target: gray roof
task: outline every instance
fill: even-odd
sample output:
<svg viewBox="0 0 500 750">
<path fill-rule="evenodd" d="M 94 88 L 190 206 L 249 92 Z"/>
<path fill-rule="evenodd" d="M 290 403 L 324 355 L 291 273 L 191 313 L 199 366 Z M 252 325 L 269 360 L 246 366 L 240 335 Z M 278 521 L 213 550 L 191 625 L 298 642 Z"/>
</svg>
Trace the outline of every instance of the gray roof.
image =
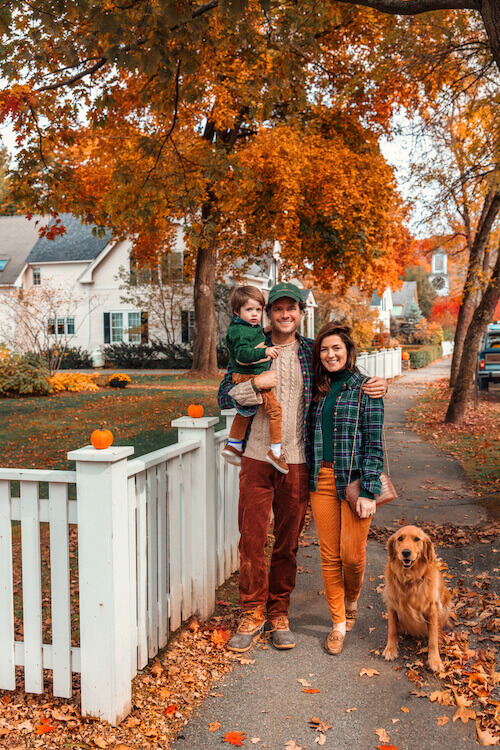
<svg viewBox="0 0 500 750">
<path fill-rule="evenodd" d="M 42 217 L 34 215 L 30 221 L 24 216 L 0 216 L 0 260 L 9 260 L 4 269 L 0 274 L 0 285 L 13 284 L 22 270 L 29 254 L 38 239 L 38 227 L 36 223 Z"/>
<path fill-rule="evenodd" d="M 381 298 L 379 296 L 376 291 L 374 291 L 372 297 L 370 304 L 372 306 L 380 306 L 381 302 Z"/>
<path fill-rule="evenodd" d="M 402 312 L 404 313 L 409 304 L 414 300 L 418 298 L 416 290 L 417 286 L 417 281 L 405 281 L 402 286 L 401 289 L 392 293 L 392 300 L 393 306 L 402 306 Z"/>
<path fill-rule="evenodd" d="M 69 214 L 60 214 L 59 218 L 66 231 L 63 235 L 59 235 L 53 240 L 42 237 L 36 243 L 27 259 L 29 263 L 82 261 L 90 261 L 95 259 L 109 243 L 113 234 L 108 230 L 102 239 L 92 234 L 93 225 L 83 225 L 79 219 Z M 55 220 L 51 219 L 49 226 L 53 226 Z"/>
</svg>

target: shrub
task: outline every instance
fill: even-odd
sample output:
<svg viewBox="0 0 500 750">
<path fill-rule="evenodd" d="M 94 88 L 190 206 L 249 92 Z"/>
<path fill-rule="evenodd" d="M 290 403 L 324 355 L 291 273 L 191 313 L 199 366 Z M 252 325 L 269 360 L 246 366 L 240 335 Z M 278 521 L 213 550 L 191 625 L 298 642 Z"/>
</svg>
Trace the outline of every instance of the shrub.
<svg viewBox="0 0 500 750">
<path fill-rule="evenodd" d="M 49 381 L 53 392 L 57 393 L 63 391 L 77 392 L 82 391 L 98 391 L 97 379 L 99 378 L 99 373 L 89 374 L 68 372 L 66 373 L 59 373 L 49 378 Z"/>
<path fill-rule="evenodd" d="M 21 356 L 11 354 L 3 350 L 0 360 L 0 397 L 9 397 L 47 395 L 51 393 L 51 386 L 49 382 L 49 373 L 44 363 L 31 353 Z"/>
<path fill-rule="evenodd" d="M 171 369 L 187 369 L 192 366 L 193 356 L 193 349 L 191 344 L 166 344 L 156 340 L 153 344 L 157 359 L 154 366 L 158 368 Z"/>
<path fill-rule="evenodd" d="M 108 386 L 115 388 L 126 388 L 127 384 L 131 382 L 131 378 L 127 375 L 123 373 L 115 373 L 108 378 Z"/>
<path fill-rule="evenodd" d="M 372 343 L 372 347 L 381 349 L 382 348 L 388 348 L 391 337 L 389 332 L 378 332 L 373 338 Z"/>
<path fill-rule="evenodd" d="M 154 359 L 155 351 L 151 344 L 131 344 L 122 343 L 104 346 L 103 352 L 106 363 L 115 368 L 132 369 L 139 369 L 151 367 L 151 361 Z"/>
<path fill-rule="evenodd" d="M 91 356 L 88 351 L 80 347 L 52 347 L 44 352 L 43 356 L 47 363 L 53 362 L 58 370 L 83 369 L 91 369 L 93 365 Z"/>
<path fill-rule="evenodd" d="M 442 356 L 442 351 L 441 346 L 427 346 L 410 351 L 410 366 L 414 369 L 418 369 L 426 366 L 438 358 Z"/>
</svg>

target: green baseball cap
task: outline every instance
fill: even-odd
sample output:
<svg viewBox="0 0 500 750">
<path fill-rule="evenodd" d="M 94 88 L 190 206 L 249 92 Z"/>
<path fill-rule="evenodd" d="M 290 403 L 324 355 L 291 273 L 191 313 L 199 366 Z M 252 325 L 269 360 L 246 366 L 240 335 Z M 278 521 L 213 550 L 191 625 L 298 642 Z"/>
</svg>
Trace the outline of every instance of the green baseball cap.
<svg viewBox="0 0 500 750">
<path fill-rule="evenodd" d="M 271 304 L 278 299 L 287 297 L 299 302 L 303 300 L 302 292 L 296 285 L 289 283 L 278 283 L 270 289 L 268 300 L 268 304 Z"/>
</svg>

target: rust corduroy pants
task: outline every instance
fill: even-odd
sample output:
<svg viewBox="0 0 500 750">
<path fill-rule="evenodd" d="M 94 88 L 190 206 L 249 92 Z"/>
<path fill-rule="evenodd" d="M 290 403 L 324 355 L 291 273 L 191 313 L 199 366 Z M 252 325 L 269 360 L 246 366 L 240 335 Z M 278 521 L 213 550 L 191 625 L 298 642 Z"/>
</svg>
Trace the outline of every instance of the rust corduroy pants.
<svg viewBox="0 0 500 750">
<path fill-rule="evenodd" d="M 328 606 L 334 623 L 345 622 L 345 600 L 354 601 L 358 599 L 362 587 L 366 557 L 366 544 L 371 518 L 359 519 L 351 511 L 346 500 L 340 500 L 337 493 L 333 469 L 321 466 L 318 478 L 317 491 L 310 494 L 311 505 L 320 544 L 320 553 L 322 574 Z"/>
<path fill-rule="evenodd" d="M 269 462 L 242 457 L 240 474 L 239 519 L 240 541 L 239 545 L 240 557 L 239 584 L 240 604 L 243 611 L 248 611 L 259 605 L 267 605 L 267 616 L 272 619 L 288 615 L 290 595 L 295 585 L 299 536 L 304 523 L 307 506 L 309 472 L 306 464 L 290 464 L 288 475 L 281 474 Z M 272 510 L 274 514 L 274 532 L 275 540 L 268 574 L 265 553 Z"/>
</svg>

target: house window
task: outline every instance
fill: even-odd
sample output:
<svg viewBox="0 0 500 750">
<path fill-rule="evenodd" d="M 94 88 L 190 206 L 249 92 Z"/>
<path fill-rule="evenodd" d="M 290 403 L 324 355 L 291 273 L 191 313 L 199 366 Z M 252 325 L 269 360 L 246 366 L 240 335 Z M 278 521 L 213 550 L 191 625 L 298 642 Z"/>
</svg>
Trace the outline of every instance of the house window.
<svg viewBox="0 0 500 750">
<path fill-rule="evenodd" d="M 140 344 L 143 339 L 147 340 L 147 314 L 139 312 L 120 312 L 116 312 L 104 313 L 104 335 L 105 343 L 116 344 L 122 343 L 133 344 Z"/>
<path fill-rule="evenodd" d="M 47 322 L 47 333 L 50 335 L 59 335 L 57 336 L 71 335 L 75 334 L 75 317 L 58 317 L 56 318 L 49 318 Z"/>
<path fill-rule="evenodd" d="M 0 259 L 0 272 L 3 271 L 8 262 L 8 259 Z"/>
<path fill-rule="evenodd" d="M 40 285 L 41 283 L 41 277 L 40 268 L 33 268 L 32 271 L 32 284 L 35 285 Z"/>
<path fill-rule="evenodd" d="M 194 311 L 190 310 L 189 311 L 183 310 L 181 313 L 181 337 L 182 343 L 192 343 L 194 338 L 194 326 L 195 318 Z"/>
</svg>

